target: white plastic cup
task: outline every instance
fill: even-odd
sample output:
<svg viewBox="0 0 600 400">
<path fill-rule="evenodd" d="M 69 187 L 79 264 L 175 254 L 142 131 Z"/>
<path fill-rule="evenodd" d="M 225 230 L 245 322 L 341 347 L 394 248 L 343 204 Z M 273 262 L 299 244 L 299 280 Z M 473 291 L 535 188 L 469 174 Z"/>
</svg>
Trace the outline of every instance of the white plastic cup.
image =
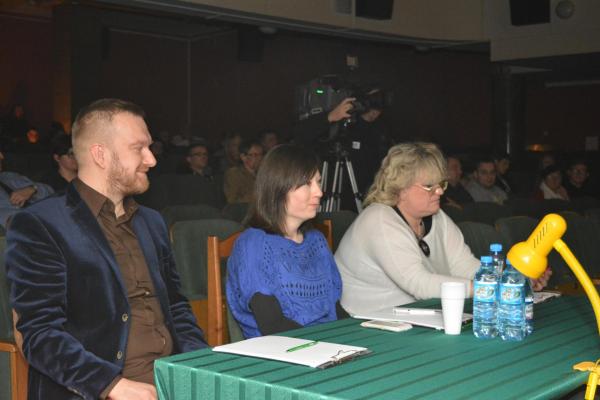
<svg viewBox="0 0 600 400">
<path fill-rule="evenodd" d="M 441 285 L 441 297 L 444 328 L 445 334 L 452 335 L 459 335 L 461 331 L 464 302 L 466 295 L 466 287 L 464 283 L 460 282 L 443 282 Z"/>
</svg>

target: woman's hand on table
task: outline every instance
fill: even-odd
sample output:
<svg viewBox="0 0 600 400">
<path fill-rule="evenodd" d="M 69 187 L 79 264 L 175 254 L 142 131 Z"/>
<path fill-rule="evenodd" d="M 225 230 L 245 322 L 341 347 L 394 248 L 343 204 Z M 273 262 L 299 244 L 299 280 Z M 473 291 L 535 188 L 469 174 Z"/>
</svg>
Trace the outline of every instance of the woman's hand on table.
<svg viewBox="0 0 600 400">
<path fill-rule="evenodd" d="M 546 287 L 550 278 L 552 274 L 552 270 L 549 266 L 540 277 L 536 279 L 532 279 L 531 281 L 532 285 L 532 289 L 535 291 L 540 291 Z"/>
</svg>

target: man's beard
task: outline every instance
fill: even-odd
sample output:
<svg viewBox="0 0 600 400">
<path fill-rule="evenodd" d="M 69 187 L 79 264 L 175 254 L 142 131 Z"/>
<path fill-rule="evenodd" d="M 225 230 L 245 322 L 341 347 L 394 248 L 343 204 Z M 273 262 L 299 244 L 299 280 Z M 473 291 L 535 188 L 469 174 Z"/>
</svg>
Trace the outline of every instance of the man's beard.
<svg viewBox="0 0 600 400">
<path fill-rule="evenodd" d="M 149 182 L 147 177 L 144 173 L 143 177 L 137 175 L 137 170 L 130 175 L 127 175 L 125 170 L 121 163 L 119 158 L 116 152 L 112 152 L 112 159 L 110 169 L 108 175 L 108 191 L 123 196 L 135 195 L 143 193 L 149 188 Z"/>
</svg>

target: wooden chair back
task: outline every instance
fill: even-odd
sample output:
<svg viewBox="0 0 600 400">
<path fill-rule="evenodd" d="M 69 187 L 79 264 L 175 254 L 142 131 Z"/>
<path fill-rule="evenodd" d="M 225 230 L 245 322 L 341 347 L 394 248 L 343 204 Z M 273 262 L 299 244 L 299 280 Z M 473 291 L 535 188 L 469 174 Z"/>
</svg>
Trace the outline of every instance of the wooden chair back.
<svg viewBox="0 0 600 400">
<path fill-rule="evenodd" d="M 209 345 L 214 346 L 224 344 L 228 342 L 228 335 L 226 323 L 226 307 L 222 291 L 221 260 L 230 256 L 235 242 L 242 232 L 238 232 L 221 241 L 217 236 L 209 236 L 207 240 L 208 258 L 207 283 L 208 283 L 208 327 L 206 333 L 206 338 Z"/>
</svg>

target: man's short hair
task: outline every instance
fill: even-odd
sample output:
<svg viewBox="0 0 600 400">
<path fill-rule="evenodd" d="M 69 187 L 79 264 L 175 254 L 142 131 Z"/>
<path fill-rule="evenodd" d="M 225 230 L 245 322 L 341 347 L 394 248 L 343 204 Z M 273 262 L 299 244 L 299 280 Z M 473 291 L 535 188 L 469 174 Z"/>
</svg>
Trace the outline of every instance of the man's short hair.
<svg viewBox="0 0 600 400">
<path fill-rule="evenodd" d="M 200 147 L 204 147 L 208 152 L 208 147 L 206 143 L 203 141 L 196 141 L 188 146 L 187 149 L 187 155 L 190 156 L 195 148 Z"/>
<path fill-rule="evenodd" d="M 247 139 L 242 141 L 239 147 L 239 150 L 240 154 L 247 154 L 253 146 L 256 146 L 261 148 L 262 150 L 262 146 L 257 140 L 253 139 Z"/>
<path fill-rule="evenodd" d="M 69 153 L 72 149 L 71 136 L 65 134 L 61 134 L 53 138 L 51 143 L 52 147 L 52 155 L 62 156 Z"/>
<path fill-rule="evenodd" d="M 131 102 L 123 100 L 110 98 L 96 100 L 80 110 L 76 117 L 72 127 L 72 138 L 73 148 L 77 161 L 81 163 L 81 154 L 77 154 L 83 149 L 78 148 L 80 141 L 86 136 L 92 133 L 101 134 L 106 130 L 99 132 L 93 132 L 94 128 L 108 127 L 115 115 L 123 113 L 128 113 L 141 118 L 145 118 L 145 113 L 141 107 Z"/>
<path fill-rule="evenodd" d="M 118 99 L 106 98 L 108 99 L 103 99 L 97 100 L 81 109 L 77 115 L 73 124 L 72 129 L 73 140 L 77 140 L 81 134 L 85 133 L 86 129 L 92 124 L 99 121 L 111 122 L 113 117 L 117 114 L 124 113 L 129 113 L 142 118 L 145 118 L 145 113 L 141 107 L 131 102 Z"/>
<path fill-rule="evenodd" d="M 476 159 L 475 168 L 475 170 L 478 170 L 481 165 L 482 164 L 486 163 L 490 163 L 495 164 L 494 162 L 494 158 L 491 156 L 487 155 L 485 156 L 480 156 L 480 157 Z"/>
</svg>

